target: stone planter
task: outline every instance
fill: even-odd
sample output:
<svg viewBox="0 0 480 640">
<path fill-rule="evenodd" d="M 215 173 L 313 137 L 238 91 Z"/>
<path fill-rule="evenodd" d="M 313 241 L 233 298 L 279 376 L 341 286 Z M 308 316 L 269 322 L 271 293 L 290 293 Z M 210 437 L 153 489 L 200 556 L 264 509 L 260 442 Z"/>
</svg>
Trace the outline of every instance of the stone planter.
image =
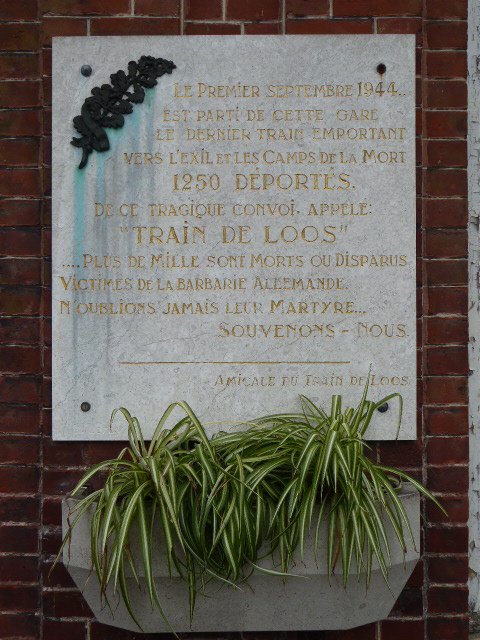
<svg viewBox="0 0 480 640">
<path fill-rule="evenodd" d="M 188 616 L 188 595 L 185 583 L 180 578 L 169 578 L 165 561 L 160 551 L 153 559 L 157 587 L 166 613 L 174 629 L 179 632 L 271 631 L 348 629 L 386 618 L 416 565 L 419 556 L 420 536 L 420 497 L 411 485 L 405 484 L 399 494 L 411 523 L 417 551 L 410 542 L 405 558 L 392 530 L 388 529 L 392 558 L 388 590 L 376 562 L 373 567 L 370 588 L 366 592 L 363 574 L 358 583 L 354 575 L 350 580 L 347 589 L 343 588 L 340 577 L 328 578 L 322 556 L 327 552 L 320 542 L 319 566 L 315 563 L 312 546 L 306 545 L 304 562 L 298 560 L 292 572 L 307 577 L 283 579 L 255 572 L 241 591 L 218 583 L 209 585 L 207 598 L 198 593 L 193 623 L 190 628 Z M 68 570 L 98 620 L 103 623 L 130 630 L 139 631 L 123 605 L 112 594 L 108 595 L 112 610 L 101 605 L 98 581 L 91 571 L 90 554 L 89 520 L 87 514 L 75 527 L 70 546 L 65 546 L 63 559 Z M 169 632 L 158 612 L 151 608 L 147 594 L 136 586 L 134 579 L 130 577 L 129 582 L 131 601 L 145 632 Z M 67 498 L 63 504 L 63 527 L 65 533 L 68 513 L 75 500 Z M 267 567 L 274 567 L 272 559 L 268 556 L 262 563 Z"/>
</svg>

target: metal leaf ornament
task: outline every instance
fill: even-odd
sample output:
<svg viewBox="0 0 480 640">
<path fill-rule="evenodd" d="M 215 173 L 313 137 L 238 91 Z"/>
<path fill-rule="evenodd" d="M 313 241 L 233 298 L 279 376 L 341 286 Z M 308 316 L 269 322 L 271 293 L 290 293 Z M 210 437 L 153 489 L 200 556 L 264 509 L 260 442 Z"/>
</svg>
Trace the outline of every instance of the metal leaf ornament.
<svg viewBox="0 0 480 640">
<path fill-rule="evenodd" d="M 144 101 L 146 88 L 152 88 L 157 85 L 157 79 L 165 74 L 171 74 L 176 67 L 172 61 L 150 56 L 143 56 L 136 62 L 131 60 L 128 64 L 128 72 L 120 70 L 110 76 L 111 84 L 106 84 L 92 89 L 91 94 L 85 101 L 81 109 L 81 114 L 73 119 L 73 124 L 80 137 L 73 137 L 71 145 L 82 149 L 82 158 L 78 169 L 82 169 L 86 166 L 90 154 L 93 150 L 100 152 L 106 151 L 111 147 L 105 128 L 121 128 L 124 124 L 124 116 L 133 112 L 133 104 L 138 104 Z"/>
</svg>

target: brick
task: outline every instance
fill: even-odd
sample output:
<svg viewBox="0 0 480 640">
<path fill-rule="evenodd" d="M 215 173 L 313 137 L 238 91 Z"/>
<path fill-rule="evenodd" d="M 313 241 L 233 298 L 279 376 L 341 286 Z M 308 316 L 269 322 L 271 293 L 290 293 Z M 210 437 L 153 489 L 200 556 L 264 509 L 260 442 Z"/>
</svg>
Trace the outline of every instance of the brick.
<svg viewBox="0 0 480 640">
<path fill-rule="evenodd" d="M 468 404 L 468 377 L 424 377 L 424 402 L 427 404 Z"/>
<path fill-rule="evenodd" d="M 422 18 L 377 18 L 377 32 L 380 34 L 416 34 L 416 45 L 419 46 L 422 44 Z"/>
<path fill-rule="evenodd" d="M 378 15 L 382 16 L 391 15 L 397 15 L 401 16 L 412 15 L 422 15 L 422 0 L 403 0 L 401 3 L 396 0 L 355 0 L 355 3 L 350 0 L 333 0 L 333 14 L 336 16 L 363 16 Z"/>
<path fill-rule="evenodd" d="M 424 624 L 423 620 L 385 620 L 381 622 L 381 637 L 387 640 L 404 640 L 407 638 L 410 640 L 424 640 Z"/>
<path fill-rule="evenodd" d="M 19 433 L 24 434 L 34 434 L 38 432 L 39 422 L 39 410 L 37 405 L 7 405 L 1 406 L 0 423 L 0 431 L 13 434 Z M 9 364 L 7 361 L 5 368 L 8 368 Z"/>
<path fill-rule="evenodd" d="M 36 258 L 0 258 L 0 284 L 5 285 L 30 285 L 41 284 L 41 267 L 40 260 Z"/>
<path fill-rule="evenodd" d="M 37 4 L 36 0 L 17 0 L 13 3 L 12 0 L 0 0 L 0 15 L 3 21 L 35 21 L 37 17 Z"/>
<path fill-rule="evenodd" d="M 468 412 L 466 407 L 445 407 L 441 408 L 433 407 L 427 407 L 425 410 L 425 424 L 427 432 L 431 435 L 468 435 Z"/>
<path fill-rule="evenodd" d="M 45 17 L 42 21 L 42 42 L 44 46 L 51 46 L 52 38 L 58 36 L 76 36 L 87 35 L 87 20 L 79 18 L 62 18 Z"/>
<path fill-rule="evenodd" d="M 54 441 L 47 439 L 44 443 L 43 459 L 45 465 L 80 466 L 84 463 L 82 447 L 78 446 L 72 446 L 71 442 Z M 108 459 L 108 456 L 107 456 L 97 461 Z M 102 443 L 97 443 L 101 445 Z"/>
<path fill-rule="evenodd" d="M 22 54 L 12 53 L 10 54 L 0 53 L 0 79 L 16 79 L 37 78 L 40 76 L 39 67 L 39 56 L 36 54 L 26 53 Z"/>
<path fill-rule="evenodd" d="M 53 588 L 51 587 L 75 588 L 75 584 L 63 563 L 57 563 L 54 568 L 53 562 L 43 562 L 42 570 L 44 585 L 46 587 Z"/>
<path fill-rule="evenodd" d="M 426 22 L 425 31 L 427 49 L 461 49 L 465 50 L 467 46 L 467 22 L 456 21 L 439 21 L 437 22 Z"/>
<path fill-rule="evenodd" d="M 38 403 L 40 399 L 41 383 L 40 378 L 28 376 L 12 376 L 0 374 L 0 402 L 5 403 L 20 402 L 24 404 Z M 1 443 L 0 448 L 1 451 Z"/>
<path fill-rule="evenodd" d="M 27 467 L 18 467 L 0 466 L 0 492 L 8 494 L 29 493 L 34 493 L 38 491 L 39 483 L 39 473 L 38 468 L 33 466 Z"/>
<path fill-rule="evenodd" d="M 0 82 L 0 108 L 10 108 L 33 107 L 40 106 L 40 83 L 36 81 L 31 81 L 24 80 L 20 81 L 14 81 Z"/>
<path fill-rule="evenodd" d="M 446 515 L 431 501 L 427 501 L 427 519 L 430 523 L 437 524 L 466 524 L 468 521 L 469 510 L 468 509 L 468 496 L 442 496 L 440 502 L 447 513 Z M 454 441 L 454 438 L 449 439 Z"/>
<path fill-rule="evenodd" d="M 233 24 L 217 23 L 212 22 L 210 23 L 196 23 L 190 22 L 185 24 L 185 35 L 233 35 L 241 33 L 240 25 Z"/>
<path fill-rule="evenodd" d="M 445 617 L 427 618 L 427 638 L 442 640 L 468 640 L 469 634 L 469 627 L 468 616 L 463 618 L 451 618 Z"/>
<path fill-rule="evenodd" d="M 0 439 L 0 464 L 10 464 L 14 463 L 29 464 L 37 463 L 39 460 L 39 453 L 40 449 L 38 439 L 27 437 L 8 437 L 2 436 Z"/>
<path fill-rule="evenodd" d="M 468 556 L 466 554 L 459 556 L 433 557 L 427 557 L 427 570 L 430 581 L 434 583 L 465 583 L 468 579 Z"/>
<path fill-rule="evenodd" d="M 406 590 L 405 588 L 397 600 L 392 610 L 390 615 L 394 617 L 421 617 L 423 611 L 422 596 L 422 589 L 410 588 Z"/>
<path fill-rule="evenodd" d="M 466 77 L 467 73 L 467 59 L 466 52 L 454 51 L 425 51 L 425 72 L 428 77 Z"/>
<path fill-rule="evenodd" d="M 20 230 L 12 229 L 0 229 L 0 256 L 10 256 L 14 247 L 15 255 L 19 257 L 32 256 L 40 255 L 40 242 L 41 238 L 39 229 L 24 229 Z"/>
<path fill-rule="evenodd" d="M 72 491 L 82 476 L 82 471 L 75 471 L 71 470 L 67 473 L 61 469 L 51 469 L 51 468 L 44 471 L 44 491 L 46 495 L 59 495 L 63 496 Z"/>
<path fill-rule="evenodd" d="M 17 582 L 38 582 L 38 561 L 37 557 L 33 556 L 11 555 L 13 556 L 0 556 L 0 583 Z"/>
<path fill-rule="evenodd" d="M 425 257 L 430 258 L 466 258 L 468 254 L 467 230 L 441 230 L 435 229 L 433 230 L 427 230 L 425 234 Z"/>
<path fill-rule="evenodd" d="M 462 526 L 460 527 L 430 527 L 426 529 L 425 546 L 425 550 L 428 552 L 445 554 L 446 553 L 468 553 L 468 527 Z"/>
<path fill-rule="evenodd" d="M 459 109 L 466 108 L 467 104 L 467 85 L 465 80 L 436 80 L 428 80 L 424 82 L 424 87 L 425 105 L 427 108 L 440 109 Z"/>
<path fill-rule="evenodd" d="M 0 136 L 34 136 L 40 134 L 40 115 L 38 111 L 0 111 Z"/>
<path fill-rule="evenodd" d="M 4 373 L 40 373 L 41 369 L 40 356 L 40 349 L 31 347 L 4 346 L 0 346 L 0 360 L 3 364 L 2 368 Z"/>
<path fill-rule="evenodd" d="M 122 448 L 123 443 L 119 442 L 87 442 L 82 445 L 84 462 L 88 466 L 95 464 L 104 460 L 116 458 L 119 454 Z"/>
<path fill-rule="evenodd" d="M 443 112 L 431 111 L 425 110 L 425 135 L 429 138 L 466 138 L 467 126 L 467 115 L 465 111 L 453 111 Z"/>
<path fill-rule="evenodd" d="M 428 167 L 467 167 L 467 144 L 465 140 L 427 140 L 425 144 L 426 154 L 426 163 Z"/>
<path fill-rule="evenodd" d="M 466 170 L 460 169 L 429 169 L 424 172 L 425 180 L 425 195 L 429 196 L 440 197 L 467 196 L 467 174 Z"/>
<path fill-rule="evenodd" d="M 293 17 L 291 14 L 295 16 L 312 16 L 329 15 L 330 4 L 328 0 L 286 0 L 286 7 L 287 17 Z"/>
<path fill-rule="evenodd" d="M 13 226 L 17 227 L 24 226 L 37 226 L 40 222 L 40 202 L 32 200 L 21 200 L 5 199 L 0 201 L 0 226 Z M 0 228 L 0 234 L 3 232 Z"/>
<path fill-rule="evenodd" d="M 20 139 L 0 139 L 0 165 L 17 166 L 37 165 L 39 160 L 39 140 L 34 138 L 30 139 Z"/>
<path fill-rule="evenodd" d="M 428 315 L 434 315 L 442 313 L 463 314 L 467 314 L 468 304 L 468 292 L 466 287 L 450 287 L 430 286 L 425 289 L 426 294 L 425 307 L 424 312 Z M 428 276 L 439 280 L 441 275 L 441 270 L 432 268 Z M 455 276 L 459 279 L 462 284 L 466 283 L 466 279 L 461 279 L 462 274 L 467 278 L 467 269 L 465 264 L 464 269 Z M 433 263 L 428 263 L 427 268 L 430 266 L 434 267 Z M 452 261 L 446 261 L 450 267 Z"/>
<path fill-rule="evenodd" d="M 426 281 L 428 285 L 455 285 L 466 284 L 468 275 L 468 265 L 466 260 L 435 260 L 426 262 L 425 267 L 427 280 Z M 447 297 L 443 303 L 446 309 L 451 297 L 451 291 L 445 290 L 445 294 Z"/>
<path fill-rule="evenodd" d="M 178 35 L 180 32 L 180 26 L 179 19 L 173 18 L 164 19 L 162 18 L 99 18 L 91 20 L 91 35 Z"/>
<path fill-rule="evenodd" d="M 383 442 L 379 443 L 379 451 L 382 464 L 391 465 L 403 468 L 414 467 L 422 467 L 422 448 L 421 441 L 417 440 L 415 441 L 401 441 Z"/>
<path fill-rule="evenodd" d="M 135 5 L 135 14 L 138 15 L 165 16 L 178 16 L 180 12 L 180 0 L 136 0 Z"/>
<path fill-rule="evenodd" d="M 20 190 L 22 196 L 41 196 L 40 181 L 40 172 L 36 169 L 0 169 L 0 196 L 10 196 L 19 195 Z"/>
<path fill-rule="evenodd" d="M 35 553 L 38 549 L 38 532 L 37 527 L 21 525 L 11 525 L 2 523 L 0 526 L 0 552 L 21 553 Z"/>
<path fill-rule="evenodd" d="M 43 640 L 84 640 L 86 634 L 85 623 L 81 622 L 64 620 L 45 620 L 43 626 Z"/>
<path fill-rule="evenodd" d="M 468 463 L 468 438 L 433 438 L 427 442 L 427 460 L 428 464 L 440 465 L 453 464 L 464 464 Z"/>
<path fill-rule="evenodd" d="M 429 612 L 443 614 L 448 613 L 459 614 L 468 612 L 468 591 L 467 587 L 462 588 L 458 587 L 441 587 L 433 586 L 428 591 Z"/>
<path fill-rule="evenodd" d="M 90 640 L 132 640 L 131 635 L 126 631 L 115 628 L 111 626 L 102 624 L 93 619 L 91 624 L 90 631 Z"/>
<path fill-rule="evenodd" d="M 35 497 L 3 497 L 0 501 L 0 521 L 7 523 L 34 523 L 39 521 L 40 511 L 39 499 Z"/>
<path fill-rule="evenodd" d="M 72 592 L 54 591 L 44 593 L 43 602 L 44 600 L 44 611 L 46 616 L 58 618 L 69 617 L 92 617 L 91 612 L 86 602 L 80 593 L 76 591 Z"/>
<path fill-rule="evenodd" d="M 453 227 L 465 227 L 467 223 L 468 215 L 467 199 L 430 199 L 424 198 L 424 227 L 431 227 L 446 228 Z"/>
<path fill-rule="evenodd" d="M 222 18 L 222 0 L 185 0 L 185 20 L 214 20 Z"/>
<path fill-rule="evenodd" d="M 374 27 L 373 19 L 342 20 L 336 19 L 322 19 L 320 20 L 310 19 L 308 20 L 287 20 L 286 27 L 286 33 L 293 34 L 364 34 L 373 33 Z"/>
<path fill-rule="evenodd" d="M 37 615 L 30 613 L 26 614 L 12 613 L 6 613 L 4 614 L 0 614 L 0 633 L 1 637 L 10 639 L 22 638 L 22 640 L 37 640 L 40 636 L 40 629 L 39 618 Z"/>
<path fill-rule="evenodd" d="M 468 374 L 469 370 L 468 365 L 468 350 L 466 346 L 435 346 L 429 347 L 426 351 L 426 365 L 428 374 L 432 375 L 461 374 Z"/>
<path fill-rule="evenodd" d="M 25 287 L 0 287 L 0 314 L 21 316 L 24 315 L 28 316 L 40 314 L 40 308 L 42 293 L 41 288 Z"/>
<path fill-rule="evenodd" d="M 428 479 L 427 487 L 432 491 L 442 493 L 465 493 L 468 489 L 468 466 L 459 467 L 429 467 L 427 475 Z"/>
<path fill-rule="evenodd" d="M 259 3 L 258 0 L 228 0 L 227 5 L 227 20 L 237 20 L 252 21 L 257 20 L 261 21 L 268 20 L 277 20 L 280 16 L 280 0 L 263 0 Z"/>
<path fill-rule="evenodd" d="M 468 340 L 468 325 L 467 318 L 463 317 L 432 317 L 425 320 L 426 328 L 426 344 L 465 344 Z"/>
<path fill-rule="evenodd" d="M 281 34 L 281 26 L 280 22 L 276 22 L 272 23 L 244 23 L 245 35 L 264 35 Z"/>
<path fill-rule="evenodd" d="M 2 51 L 12 51 L 16 52 L 27 51 L 37 51 L 39 42 L 39 35 L 37 26 L 33 24 L 11 23 L 0 24 L 0 44 Z"/>
<path fill-rule="evenodd" d="M 426 0 L 426 17 L 432 19 L 440 19 L 453 18 L 466 19 L 468 15 L 468 0 Z"/>
<path fill-rule="evenodd" d="M 126 14 L 130 12 L 130 4 L 129 0 L 40 0 L 40 6 L 43 14 L 72 16 L 95 15 L 105 15 Z"/>
</svg>

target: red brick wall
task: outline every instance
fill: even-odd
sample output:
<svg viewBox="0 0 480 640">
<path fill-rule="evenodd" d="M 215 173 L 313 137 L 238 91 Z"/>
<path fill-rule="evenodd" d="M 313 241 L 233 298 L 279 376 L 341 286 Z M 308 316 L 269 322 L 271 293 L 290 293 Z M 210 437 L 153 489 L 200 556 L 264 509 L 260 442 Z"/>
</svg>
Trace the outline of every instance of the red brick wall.
<svg viewBox="0 0 480 640">
<path fill-rule="evenodd" d="M 467 178 L 466 167 L 467 91 L 466 86 L 467 0 L 222 0 L 108 0 L 39 0 L 4 0 L 0 0 L 0 135 L 0 372 L 0 568 L 0 638 L 59 640 L 122 640 L 140 637 L 96 624 L 63 567 L 58 567 L 50 580 L 47 573 L 60 540 L 60 499 L 77 481 L 83 467 L 111 454 L 116 446 L 96 443 L 52 443 L 50 436 L 50 51 L 52 35 L 155 34 L 274 34 L 415 33 L 417 37 L 417 129 L 419 388 L 418 441 L 380 444 L 378 454 L 383 460 L 407 467 L 441 496 L 449 510 L 449 520 L 427 507 L 422 559 L 388 621 L 344 633 L 286 633 L 288 640 L 461 640 L 467 638 L 467 491 L 468 487 L 467 350 Z M 278 639 L 282 634 L 261 634 L 262 638 Z"/>
</svg>

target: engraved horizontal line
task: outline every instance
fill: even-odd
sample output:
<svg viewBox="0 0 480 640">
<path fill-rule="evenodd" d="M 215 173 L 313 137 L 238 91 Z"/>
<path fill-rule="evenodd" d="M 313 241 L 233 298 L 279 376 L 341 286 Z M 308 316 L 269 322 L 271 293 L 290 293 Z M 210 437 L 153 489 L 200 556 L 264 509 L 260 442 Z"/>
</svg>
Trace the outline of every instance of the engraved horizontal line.
<svg viewBox="0 0 480 640">
<path fill-rule="evenodd" d="M 193 364 L 210 365 L 275 365 L 282 364 L 299 365 L 303 364 L 310 365 L 346 365 L 352 363 L 349 361 L 120 361 L 119 364 L 124 365 L 189 365 Z"/>
</svg>

